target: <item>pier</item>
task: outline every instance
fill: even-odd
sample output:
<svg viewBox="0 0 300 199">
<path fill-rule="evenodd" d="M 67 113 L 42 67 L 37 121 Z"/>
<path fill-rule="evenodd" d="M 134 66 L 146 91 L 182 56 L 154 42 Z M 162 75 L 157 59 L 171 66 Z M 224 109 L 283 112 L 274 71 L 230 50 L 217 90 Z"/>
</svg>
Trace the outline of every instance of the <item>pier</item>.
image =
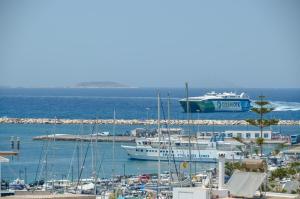
<svg viewBox="0 0 300 199">
<path fill-rule="evenodd" d="M 0 118 L 0 124 L 101 124 L 132 125 L 157 125 L 157 120 L 149 119 L 151 120 L 131 119 L 119 119 L 115 120 L 111 119 L 64 119 L 42 118 Z M 245 126 L 249 124 L 244 120 L 189 120 L 191 121 L 183 120 L 170 120 L 169 122 L 166 120 L 161 120 L 160 122 L 161 124 L 178 125 L 205 125 L 210 126 L 217 125 L 221 126 L 230 125 L 240 125 Z M 280 120 L 278 125 L 300 125 L 300 120 Z"/>
<path fill-rule="evenodd" d="M 67 141 L 79 141 L 88 142 L 92 141 L 105 142 L 113 142 L 113 140 L 116 142 L 135 142 L 135 140 L 140 137 L 134 136 L 130 136 L 126 135 L 122 136 L 118 135 L 119 136 L 111 136 L 113 135 L 106 136 L 100 135 L 102 136 L 92 135 L 83 135 L 63 134 L 52 134 L 50 135 L 43 135 L 34 137 L 31 139 L 38 141 L 44 140 Z M 285 139 L 276 139 L 268 140 L 266 139 L 264 143 L 265 144 L 284 144 L 289 142 Z M 252 142 L 255 142 L 255 139 L 249 139 L 242 142 L 249 144 Z M 209 138 L 205 138 L 204 140 L 209 140 Z M 228 139 L 233 141 L 235 139 Z M 195 139 L 195 137 L 192 138 Z"/>
<path fill-rule="evenodd" d="M 88 142 L 92 140 L 92 141 L 105 142 L 113 142 L 111 141 L 120 142 L 134 142 L 136 137 L 130 136 L 106 136 L 88 135 L 81 135 L 63 134 L 53 134 L 51 135 L 44 135 L 33 137 L 33 140 L 46 140 L 65 141 L 81 141 Z"/>
</svg>

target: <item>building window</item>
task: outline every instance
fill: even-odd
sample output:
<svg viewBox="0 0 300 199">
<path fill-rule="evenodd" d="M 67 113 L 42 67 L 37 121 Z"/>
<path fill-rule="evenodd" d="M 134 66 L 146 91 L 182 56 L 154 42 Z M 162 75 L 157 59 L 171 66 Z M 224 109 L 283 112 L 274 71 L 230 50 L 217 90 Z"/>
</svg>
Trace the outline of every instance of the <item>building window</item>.
<svg viewBox="0 0 300 199">
<path fill-rule="evenodd" d="M 242 133 L 237 133 L 237 137 L 240 138 L 242 137 Z"/>
<path fill-rule="evenodd" d="M 246 133 L 246 138 L 250 138 L 251 136 L 251 134 L 250 133 Z"/>
<path fill-rule="evenodd" d="M 261 137 L 259 135 L 259 133 L 255 133 L 255 138 Z"/>
<path fill-rule="evenodd" d="M 268 133 L 264 133 L 264 138 L 268 138 L 269 137 Z"/>
<path fill-rule="evenodd" d="M 233 136 L 232 133 L 229 133 L 228 132 L 227 137 L 231 138 Z"/>
</svg>

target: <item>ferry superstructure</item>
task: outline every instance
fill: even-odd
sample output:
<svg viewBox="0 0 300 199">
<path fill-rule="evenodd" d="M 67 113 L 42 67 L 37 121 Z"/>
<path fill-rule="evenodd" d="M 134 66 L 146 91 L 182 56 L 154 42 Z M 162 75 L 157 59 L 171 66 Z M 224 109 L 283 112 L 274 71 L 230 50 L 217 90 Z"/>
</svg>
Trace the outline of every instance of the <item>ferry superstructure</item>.
<svg viewBox="0 0 300 199">
<path fill-rule="evenodd" d="M 251 102 L 249 96 L 245 93 L 244 92 L 239 95 L 235 93 L 231 92 L 218 93 L 214 92 L 209 92 L 202 96 L 194 97 L 189 97 L 188 100 L 189 102 L 190 112 L 194 113 L 197 112 L 242 112 L 249 111 L 251 107 Z M 180 100 L 179 101 L 185 112 L 187 112 L 187 100 L 188 99 L 184 98 Z"/>
<path fill-rule="evenodd" d="M 160 141 L 160 147 L 159 146 L 159 142 L 157 137 L 153 138 L 142 138 L 136 139 L 136 146 L 126 146 L 122 145 L 122 147 L 127 153 L 131 159 L 146 160 L 157 160 L 160 155 L 160 160 L 165 161 L 169 160 L 169 159 L 177 161 L 189 161 L 189 147 L 191 148 L 191 161 L 196 162 L 217 162 L 218 156 L 221 153 L 225 154 L 225 158 L 229 160 L 239 160 L 243 159 L 243 155 L 241 151 L 241 146 L 243 149 L 244 144 L 234 141 L 226 141 L 214 138 L 207 140 L 195 138 L 191 140 L 191 144 L 190 146 L 187 137 L 178 135 L 170 137 L 170 143 L 168 138 L 164 138 L 164 139 Z M 159 147 L 161 152 L 159 154 Z"/>
</svg>

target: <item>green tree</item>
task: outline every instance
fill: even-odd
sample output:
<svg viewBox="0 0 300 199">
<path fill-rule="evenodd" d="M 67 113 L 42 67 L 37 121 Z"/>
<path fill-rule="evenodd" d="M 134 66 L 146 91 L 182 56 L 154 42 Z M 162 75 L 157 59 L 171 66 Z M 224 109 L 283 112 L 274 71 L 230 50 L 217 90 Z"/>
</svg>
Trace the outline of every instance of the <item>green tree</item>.
<svg viewBox="0 0 300 199">
<path fill-rule="evenodd" d="M 242 152 L 245 158 L 246 157 L 247 157 L 249 153 L 248 150 L 248 149 L 252 147 L 250 147 L 251 142 L 250 144 L 245 142 L 244 141 L 241 137 L 233 137 L 233 139 L 240 143 L 244 144 L 246 147 L 245 151 L 242 146 L 237 146 L 236 148 Z"/>
<path fill-rule="evenodd" d="M 239 162 L 226 162 L 225 165 L 225 171 L 226 175 L 232 176 L 231 175 L 233 174 L 234 170 L 242 170 L 243 168 L 242 164 Z"/>
<path fill-rule="evenodd" d="M 257 139 L 256 142 L 260 147 L 261 156 L 262 156 L 263 150 L 263 145 L 264 141 L 263 136 L 263 129 L 266 127 L 273 125 L 277 125 L 279 121 L 275 119 L 264 119 L 264 115 L 273 111 L 274 110 L 271 106 L 270 108 L 270 102 L 264 100 L 265 98 L 265 96 L 261 96 L 263 95 L 259 96 L 259 100 L 254 102 L 256 105 L 256 107 L 254 107 L 250 110 L 253 112 L 258 114 L 259 115 L 259 119 L 248 119 L 246 120 L 249 124 L 260 128 L 260 138 Z"/>
</svg>

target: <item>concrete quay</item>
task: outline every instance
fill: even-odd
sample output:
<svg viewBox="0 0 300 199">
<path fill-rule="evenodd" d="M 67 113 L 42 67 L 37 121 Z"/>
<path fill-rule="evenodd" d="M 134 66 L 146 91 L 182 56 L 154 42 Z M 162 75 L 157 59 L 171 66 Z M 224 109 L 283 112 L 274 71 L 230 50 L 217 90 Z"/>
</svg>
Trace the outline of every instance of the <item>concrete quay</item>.
<svg viewBox="0 0 300 199">
<path fill-rule="evenodd" d="M 113 142 L 111 141 L 120 142 L 135 142 L 135 138 L 137 137 L 129 136 L 106 136 L 88 135 L 81 135 L 63 134 L 54 134 L 50 135 L 44 135 L 38 136 L 31 138 L 34 140 L 46 140 L 65 141 L 79 141 L 90 142 L 91 140 L 101 142 Z"/>
<path fill-rule="evenodd" d="M 114 121 L 113 119 L 63 119 L 43 118 L 0 118 L 0 124 L 57 124 L 105 124 L 128 125 L 156 125 L 158 121 L 153 119 L 149 120 L 131 119 L 118 119 Z M 169 123 L 171 125 L 218 125 L 222 126 L 229 125 L 248 125 L 247 121 L 241 120 L 189 120 L 191 121 L 183 120 L 170 120 Z M 280 120 L 278 125 L 300 125 L 300 120 Z M 167 120 L 161 120 L 161 124 L 167 124 L 168 122 Z"/>
</svg>

